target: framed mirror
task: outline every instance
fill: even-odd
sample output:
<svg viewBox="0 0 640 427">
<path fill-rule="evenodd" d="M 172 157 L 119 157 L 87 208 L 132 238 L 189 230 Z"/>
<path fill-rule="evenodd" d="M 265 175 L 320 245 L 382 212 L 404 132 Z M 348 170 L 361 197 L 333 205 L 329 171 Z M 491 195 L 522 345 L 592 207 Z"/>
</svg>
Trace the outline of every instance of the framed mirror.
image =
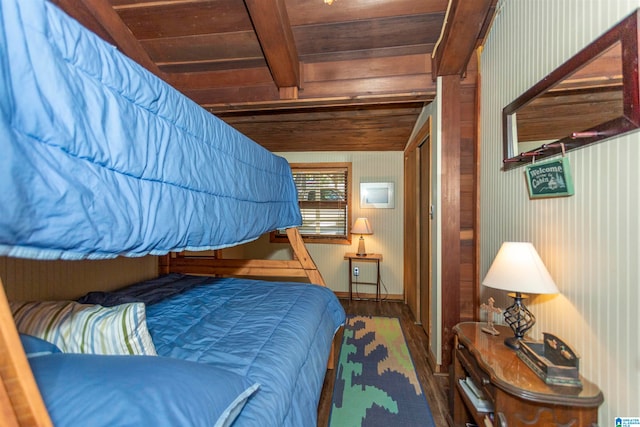
<svg viewBox="0 0 640 427">
<path fill-rule="evenodd" d="M 566 151 L 575 149 L 640 128 L 640 85 L 638 68 L 640 8 L 575 55 L 503 109 L 503 171 Z"/>
</svg>

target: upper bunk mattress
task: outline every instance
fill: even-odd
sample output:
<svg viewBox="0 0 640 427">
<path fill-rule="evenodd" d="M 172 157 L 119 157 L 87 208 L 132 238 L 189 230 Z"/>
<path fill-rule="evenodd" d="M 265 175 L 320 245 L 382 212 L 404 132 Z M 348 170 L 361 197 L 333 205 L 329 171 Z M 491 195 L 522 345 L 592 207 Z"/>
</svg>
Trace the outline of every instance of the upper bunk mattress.
<svg viewBox="0 0 640 427">
<path fill-rule="evenodd" d="M 222 248 L 253 240 L 265 232 L 302 224 L 289 164 L 282 158 L 274 155 L 209 113 L 70 18 L 53 5 L 42 0 L 0 0 L 0 139 L 3 145 L 0 160 L 0 255 L 45 259 L 108 258 L 118 256 L 160 255 L 175 250 L 198 250 Z"/>
</svg>

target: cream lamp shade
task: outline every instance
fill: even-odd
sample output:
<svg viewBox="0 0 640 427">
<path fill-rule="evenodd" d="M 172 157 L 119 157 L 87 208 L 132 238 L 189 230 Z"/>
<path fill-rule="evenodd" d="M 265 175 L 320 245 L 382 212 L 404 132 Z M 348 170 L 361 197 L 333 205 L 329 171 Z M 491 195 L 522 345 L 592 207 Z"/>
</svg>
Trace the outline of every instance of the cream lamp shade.
<svg viewBox="0 0 640 427">
<path fill-rule="evenodd" d="M 533 245 L 528 242 L 504 242 L 494 260 L 482 283 L 484 286 L 507 291 L 534 294 L 555 294 L 560 292 Z"/>
<path fill-rule="evenodd" d="M 360 234 L 358 249 L 356 255 L 361 256 L 366 256 L 365 245 L 363 235 L 368 235 L 373 234 L 372 228 L 367 218 L 361 217 L 356 219 L 350 233 L 356 234 Z"/>
<path fill-rule="evenodd" d="M 351 231 L 353 234 L 368 235 L 373 234 L 372 228 L 367 218 L 361 217 L 356 219 L 353 226 Z"/>
<path fill-rule="evenodd" d="M 504 319 L 514 332 L 514 336 L 505 339 L 505 344 L 511 348 L 516 350 L 520 348 L 520 342 L 526 333 L 535 323 L 535 317 L 522 302 L 523 293 L 536 294 L 555 294 L 560 292 L 533 245 L 528 242 L 504 242 L 494 260 L 482 283 L 485 286 L 501 290 L 515 292 L 509 295 L 514 298 L 514 303 L 504 311 Z"/>
</svg>

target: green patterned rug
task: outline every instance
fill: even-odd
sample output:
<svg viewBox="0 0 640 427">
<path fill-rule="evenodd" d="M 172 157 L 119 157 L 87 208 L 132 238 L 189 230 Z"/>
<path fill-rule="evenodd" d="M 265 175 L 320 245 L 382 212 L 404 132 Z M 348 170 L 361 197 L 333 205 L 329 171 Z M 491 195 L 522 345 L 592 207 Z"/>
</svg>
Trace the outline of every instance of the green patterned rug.
<svg viewBox="0 0 640 427">
<path fill-rule="evenodd" d="M 414 367 L 398 318 L 383 317 L 349 316 L 346 322 L 336 375 L 329 427 L 381 426 L 412 426 L 429 427 L 436 426 L 416 375 Z"/>
</svg>

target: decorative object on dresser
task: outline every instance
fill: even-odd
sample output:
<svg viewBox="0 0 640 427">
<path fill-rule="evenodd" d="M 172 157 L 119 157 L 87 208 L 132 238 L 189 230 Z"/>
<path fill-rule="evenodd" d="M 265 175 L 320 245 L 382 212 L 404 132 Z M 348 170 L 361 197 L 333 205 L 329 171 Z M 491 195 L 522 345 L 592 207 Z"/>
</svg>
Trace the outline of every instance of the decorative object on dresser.
<svg viewBox="0 0 640 427">
<path fill-rule="evenodd" d="M 367 218 L 361 217 L 356 219 L 352 228 L 351 232 L 354 234 L 360 234 L 357 255 L 360 256 L 366 256 L 365 244 L 364 240 L 363 235 L 369 235 L 373 234 L 372 228 Z"/>
<path fill-rule="evenodd" d="M 494 260 L 482 283 L 485 286 L 497 289 L 514 292 L 510 294 L 514 299 L 514 303 L 504 311 L 504 319 L 514 332 L 514 336 L 505 339 L 505 344 L 512 349 L 519 349 L 521 341 L 525 334 L 535 323 L 535 316 L 526 307 L 522 301 L 526 296 L 522 293 L 543 294 L 554 294 L 559 293 L 558 289 L 533 245 L 528 242 L 504 242 Z"/>
<path fill-rule="evenodd" d="M 543 342 L 523 340 L 518 355 L 536 374 L 548 384 L 567 386 L 582 387 L 579 377 L 579 357 L 575 351 L 570 346 L 557 336 L 543 331 Z"/>
<path fill-rule="evenodd" d="M 494 335 L 499 335 L 499 331 L 494 327 L 494 323 L 493 318 L 494 314 L 502 314 L 502 309 L 494 306 L 495 300 L 493 297 L 489 297 L 487 303 L 481 304 L 480 309 L 487 312 L 487 325 L 482 327 L 482 331 Z"/>
<path fill-rule="evenodd" d="M 598 408 L 604 400 L 603 394 L 595 384 L 580 376 L 582 387 L 559 386 L 545 382 L 519 357 L 520 351 L 515 352 L 504 346 L 501 337 L 483 333 L 481 322 L 463 322 L 454 327 L 453 373 L 450 377 L 450 425 L 461 426 L 470 423 L 480 426 L 520 427 L 531 426 L 596 426 L 598 419 Z M 504 325 L 495 325 L 501 333 L 509 333 L 509 328 Z"/>
</svg>

